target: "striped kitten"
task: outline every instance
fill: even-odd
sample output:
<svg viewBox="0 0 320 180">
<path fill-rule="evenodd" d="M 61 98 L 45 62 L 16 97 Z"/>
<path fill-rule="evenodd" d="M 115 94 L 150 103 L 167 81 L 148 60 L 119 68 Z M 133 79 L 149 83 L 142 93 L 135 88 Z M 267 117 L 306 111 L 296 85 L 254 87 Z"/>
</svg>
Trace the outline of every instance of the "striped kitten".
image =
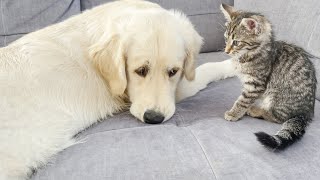
<svg viewBox="0 0 320 180">
<path fill-rule="evenodd" d="M 246 114 L 253 117 L 261 118 L 278 123 L 283 123 L 282 129 L 272 136 L 262 132 L 255 133 L 259 142 L 270 148 L 280 150 L 286 148 L 304 135 L 307 125 L 311 122 L 314 112 L 316 84 L 316 79 L 314 66 L 309 59 L 310 55 L 300 47 L 280 41 L 275 41 L 273 37 L 272 28 L 270 23 L 265 17 L 260 14 L 235 10 L 233 7 L 222 4 L 221 9 L 227 19 L 225 37 L 226 45 L 225 52 L 233 57 L 235 61 L 243 87 L 242 93 L 229 111 L 225 112 L 225 119 L 231 121 L 237 121 Z"/>
</svg>

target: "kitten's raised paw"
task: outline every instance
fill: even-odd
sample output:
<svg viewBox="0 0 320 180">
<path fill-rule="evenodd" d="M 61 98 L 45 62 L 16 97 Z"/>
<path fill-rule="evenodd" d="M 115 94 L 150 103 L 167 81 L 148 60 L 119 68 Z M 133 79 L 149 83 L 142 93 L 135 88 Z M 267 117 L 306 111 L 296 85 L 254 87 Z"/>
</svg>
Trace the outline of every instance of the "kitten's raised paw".
<svg viewBox="0 0 320 180">
<path fill-rule="evenodd" d="M 238 121 L 240 118 L 236 116 L 233 112 L 230 111 L 226 111 L 224 117 L 226 120 L 231 121 Z"/>
</svg>

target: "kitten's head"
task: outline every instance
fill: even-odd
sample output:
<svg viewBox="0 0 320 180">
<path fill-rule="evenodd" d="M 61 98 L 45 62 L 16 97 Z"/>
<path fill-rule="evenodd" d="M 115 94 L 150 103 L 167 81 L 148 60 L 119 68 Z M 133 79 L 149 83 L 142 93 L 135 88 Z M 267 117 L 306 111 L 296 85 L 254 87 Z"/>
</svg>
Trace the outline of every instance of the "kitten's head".
<svg viewBox="0 0 320 180">
<path fill-rule="evenodd" d="M 221 9 L 227 21 L 226 26 L 226 30 L 224 35 L 226 44 L 225 51 L 228 54 L 234 56 L 240 56 L 246 53 L 250 52 L 254 53 L 259 47 L 271 41 L 272 37 L 272 31 L 270 22 L 263 16 L 257 13 L 248 12 L 240 11 L 236 10 L 234 7 L 222 4 Z"/>
</svg>

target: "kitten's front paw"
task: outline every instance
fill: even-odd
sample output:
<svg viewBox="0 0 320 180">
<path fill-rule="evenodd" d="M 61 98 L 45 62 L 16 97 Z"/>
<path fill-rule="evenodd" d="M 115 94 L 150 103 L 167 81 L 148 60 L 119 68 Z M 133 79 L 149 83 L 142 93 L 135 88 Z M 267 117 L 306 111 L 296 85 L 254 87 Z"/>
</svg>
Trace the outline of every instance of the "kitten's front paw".
<svg viewBox="0 0 320 180">
<path fill-rule="evenodd" d="M 246 113 L 247 115 L 252 117 L 255 118 L 262 118 L 262 113 L 263 113 L 262 109 L 261 109 L 257 107 L 253 106 L 249 108 Z"/>
<path fill-rule="evenodd" d="M 239 117 L 237 117 L 237 115 L 231 111 L 226 111 L 224 117 L 226 120 L 231 121 L 237 121 L 241 118 Z"/>
</svg>

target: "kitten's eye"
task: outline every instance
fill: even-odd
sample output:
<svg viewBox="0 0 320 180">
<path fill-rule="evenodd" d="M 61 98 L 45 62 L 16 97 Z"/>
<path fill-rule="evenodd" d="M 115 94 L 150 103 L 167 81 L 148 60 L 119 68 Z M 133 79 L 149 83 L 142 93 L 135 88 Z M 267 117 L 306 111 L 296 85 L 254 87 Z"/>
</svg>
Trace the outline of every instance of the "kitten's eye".
<svg viewBox="0 0 320 180">
<path fill-rule="evenodd" d="M 149 71 L 148 67 L 144 66 L 142 67 L 141 67 L 135 70 L 135 71 L 138 75 L 142 77 L 146 77 L 146 75 L 147 75 Z"/>
<path fill-rule="evenodd" d="M 169 78 L 170 77 L 171 77 L 175 75 L 178 71 L 180 69 L 176 68 L 172 68 L 172 69 L 168 71 Z"/>
<path fill-rule="evenodd" d="M 233 40 L 232 46 L 233 45 L 234 46 L 238 46 L 239 45 L 239 41 Z"/>
</svg>

